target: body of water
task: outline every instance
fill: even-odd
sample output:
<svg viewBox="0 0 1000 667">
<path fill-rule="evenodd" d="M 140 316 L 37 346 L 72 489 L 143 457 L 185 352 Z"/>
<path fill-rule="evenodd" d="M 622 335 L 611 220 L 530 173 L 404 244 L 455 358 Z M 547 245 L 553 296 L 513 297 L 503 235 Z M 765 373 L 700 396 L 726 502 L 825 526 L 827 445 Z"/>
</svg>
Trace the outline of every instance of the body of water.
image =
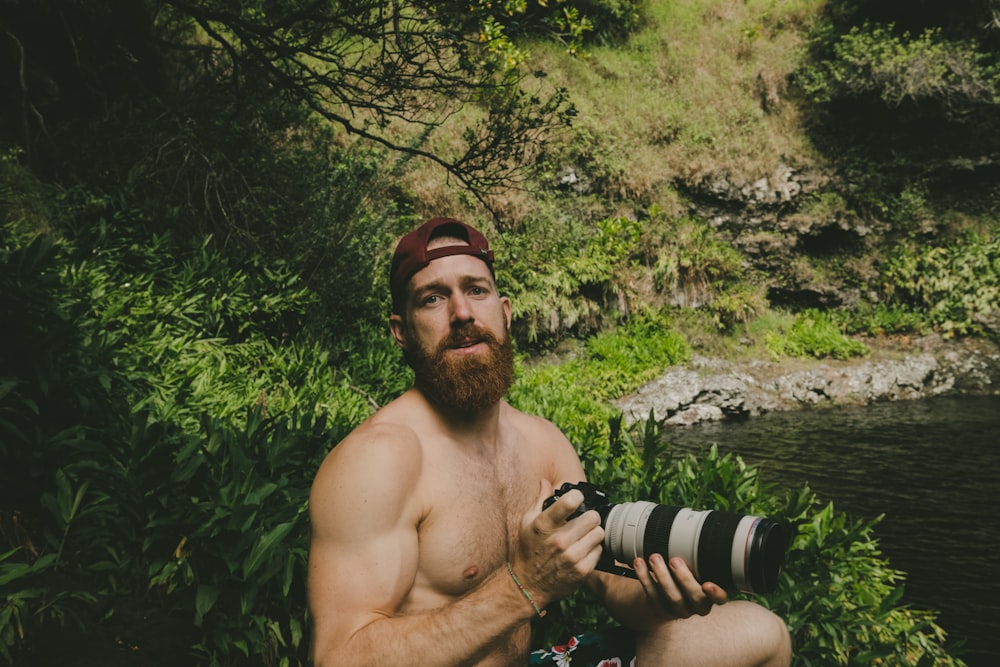
<svg viewBox="0 0 1000 667">
<path fill-rule="evenodd" d="M 1000 467 L 1000 396 L 975 396 L 881 403 L 870 406 L 774 413 L 738 422 L 719 422 L 669 429 L 665 435 L 678 453 L 695 452 L 717 442 L 721 453 L 733 452 L 760 469 L 763 480 L 797 490 L 806 482 L 822 501 L 833 501 L 835 509 L 856 517 L 886 516 L 873 531 L 892 567 L 907 572 L 904 601 L 915 607 L 941 611 L 937 622 L 949 632 L 949 641 L 968 639 L 967 650 L 961 655 L 971 667 L 994 666 L 1000 656 Z"/>
</svg>

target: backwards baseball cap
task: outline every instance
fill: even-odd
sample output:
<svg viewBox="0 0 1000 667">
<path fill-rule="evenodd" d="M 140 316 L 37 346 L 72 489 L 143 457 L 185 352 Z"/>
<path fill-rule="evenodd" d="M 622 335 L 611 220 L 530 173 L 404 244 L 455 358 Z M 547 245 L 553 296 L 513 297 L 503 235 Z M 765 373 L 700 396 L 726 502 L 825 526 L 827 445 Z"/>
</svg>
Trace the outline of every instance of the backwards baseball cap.
<svg viewBox="0 0 1000 667">
<path fill-rule="evenodd" d="M 398 243 L 392 260 L 390 272 L 390 288 L 394 313 L 402 313 L 405 289 L 413 275 L 435 260 L 444 257 L 458 255 L 471 255 L 484 261 L 495 278 L 493 262 L 494 256 L 485 237 L 475 229 L 457 219 L 442 217 L 430 219 L 415 230 L 402 237 Z M 466 241 L 468 245 L 459 244 L 443 246 L 431 249 L 426 248 L 430 241 L 441 236 L 454 237 Z"/>
</svg>

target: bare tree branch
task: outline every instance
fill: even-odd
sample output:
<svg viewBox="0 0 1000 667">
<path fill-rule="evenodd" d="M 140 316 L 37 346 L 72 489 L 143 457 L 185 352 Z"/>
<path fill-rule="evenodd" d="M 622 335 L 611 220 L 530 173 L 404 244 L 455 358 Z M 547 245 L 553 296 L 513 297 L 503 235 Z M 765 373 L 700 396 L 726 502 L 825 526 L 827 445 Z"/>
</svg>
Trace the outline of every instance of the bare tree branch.
<svg viewBox="0 0 1000 667">
<path fill-rule="evenodd" d="M 552 129 L 566 123 L 569 110 L 564 91 L 555 91 L 545 100 L 524 90 L 525 74 L 504 64 L 490 43 L 462 33 L 458 22 L 447 17 L 456 10 L 445 3 L 395 1 L 390 3 L 365 0 L 346 2 L 316 0 L 254 12 L 230 8 L 231 4 L 209 0 L 165 0 L 172 9 L 190 18 L 230 61 L 235 78 L 257 76 L 347 132 L 403 154 L 423 158 L 441 166 L 492 212 L 489 198 L 521 183 L 528 168 L 519 158 L 526 143 L 540 143 Z M 479 120 L 460 129 L 465 148 L 455 154 L 445 154 L 426 148 L 426 137 L 445 124 L 457 122 L 457 113 L 472 106 Z M 411 135 L 421 140 L 409 143 Z"/>
</svg>

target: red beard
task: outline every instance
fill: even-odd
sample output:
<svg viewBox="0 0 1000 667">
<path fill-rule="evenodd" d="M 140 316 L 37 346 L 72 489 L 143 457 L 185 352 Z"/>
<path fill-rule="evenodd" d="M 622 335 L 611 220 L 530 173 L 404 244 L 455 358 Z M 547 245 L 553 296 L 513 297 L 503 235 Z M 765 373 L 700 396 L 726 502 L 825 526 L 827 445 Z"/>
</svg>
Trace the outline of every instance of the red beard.
<svg viewBox="0 0 1000 667">
<path fill-rule="evenodd" d="M 455 330 L 433 350 L 429 350 L 418 344 L 408 351 L 406 357 L 414 371 L 416 386 L 432 404 L 446 412 L 457 414 L 477 414 L 494 405 L 501 400 L 514 381 L 513 349 L 508 335 L 499 340 L 493 334 L 472 324 L 468 324 L 460 329 Z M 487 346 L 484 354 L 465 355 L 448 354 L 448 350 L 471 338 L 480 340 Z"/>
</svg>

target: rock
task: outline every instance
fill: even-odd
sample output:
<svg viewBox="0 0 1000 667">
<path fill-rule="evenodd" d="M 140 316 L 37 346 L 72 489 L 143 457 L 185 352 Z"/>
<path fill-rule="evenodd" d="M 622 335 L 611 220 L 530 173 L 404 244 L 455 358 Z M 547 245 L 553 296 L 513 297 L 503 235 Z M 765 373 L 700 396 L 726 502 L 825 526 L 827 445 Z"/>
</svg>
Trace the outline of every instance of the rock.
<svg viewBox="0 0 1000 667">
<path fill-rule="evenodd" d="M 703 404 L 693 404 L 678 412 L 666 420 L 665 423 L 675 425 L 690 425 L 701 422 L 708 421 L 719 421 L 725 418 L 723 411 L 719 407 Z"/>
<path fill-rule="evenodd" d="M 1000 392 L 1000 346 L 985 340 L 944 341 L 935 336 L 898 344 L 881 341 L 873 344 L 874 351 L 870 358 L 846 361 L 829 360 L 821 361 L 789 360 L 784 364 L 757 360 L 735 363 L 695 356 L 687 366 L 667 369 L 661 377 L 645 385 L 633 394 L 616 402 L 628 424 L 650 416 L 659 421 L 670 424 L 686 424 L 759 415 L 772 411 L 831 405 L 864 405 L 880 401 L 917 399 L 949 394 Z"/>
</svg>

